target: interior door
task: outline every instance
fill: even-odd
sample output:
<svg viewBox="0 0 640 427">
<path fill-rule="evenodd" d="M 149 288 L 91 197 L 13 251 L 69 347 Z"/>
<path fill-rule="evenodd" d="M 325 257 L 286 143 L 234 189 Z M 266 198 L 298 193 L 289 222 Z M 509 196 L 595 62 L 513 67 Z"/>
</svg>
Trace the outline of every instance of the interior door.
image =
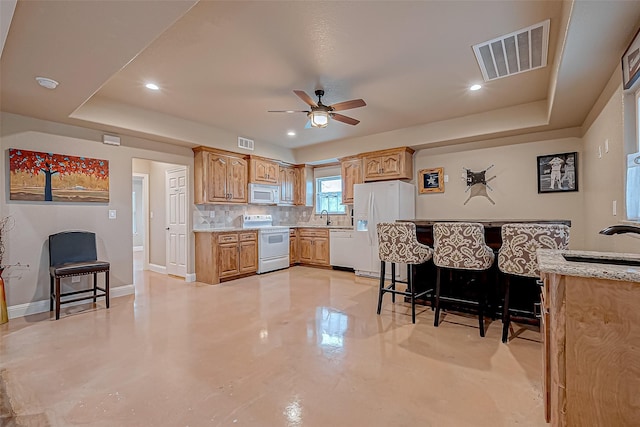
<svg viewBox="0 0 640 427">
<path fill-rule="evenodd" d="M 187 251 L 187 241 L 188 193 L 187 168 L 173 169 L 166 172 L 166 183 L 167 219 L 166 264 L 167 274 L 186 277 Z"/>
</svg>

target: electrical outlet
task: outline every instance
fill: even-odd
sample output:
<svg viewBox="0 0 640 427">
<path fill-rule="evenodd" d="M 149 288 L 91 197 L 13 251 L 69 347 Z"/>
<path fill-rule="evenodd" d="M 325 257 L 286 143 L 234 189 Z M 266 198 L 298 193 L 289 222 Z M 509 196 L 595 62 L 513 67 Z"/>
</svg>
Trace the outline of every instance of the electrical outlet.
<svg viewBox="0 0 640 427">
<path fill-rule="evenodd" d="M 214 218 L 215 216 L 215 211 L 209 211 L 209 216 L 210 218 Z"/>
<path fill-rule="evenodd" d="M 117 217 L 117 211 L 115 210 L 109 210 L 109 214 L 108 215 L 109 219 L 116 219 Z"/>
</svg>

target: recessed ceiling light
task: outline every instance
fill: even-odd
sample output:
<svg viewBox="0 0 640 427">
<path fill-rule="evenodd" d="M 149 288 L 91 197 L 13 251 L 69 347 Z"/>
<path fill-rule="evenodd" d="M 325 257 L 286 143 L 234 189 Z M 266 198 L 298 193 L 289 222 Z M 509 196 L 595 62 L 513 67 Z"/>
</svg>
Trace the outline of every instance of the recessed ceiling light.
<svg viewBox="0 0 640 427">
<path fill-rule="evenodd" d="M 476 91 L 482 88 L 482 86 L 478 84 L 475 84 L 473 85 L 469 88 L 471 91 Z"/>
<path fill-rule="evenodd" d="M 35 77 L 35 78 L 39 85 L 48 89 L 54 89 L 58 86 L 58 82 L 49 78 L 43 77 Z"/>
<path fill-rule="evenodd" d="M 293 131 L 288 131 L 287 134 L 289 136 L 294 136 L 297 134 Z"/>
<path fill-rule="evenodd" d="M 147 88 L 151 90 L 152 90 L 156 91 L 160 89 L 159 86 L 153 83 L 148 83 L 144 86 Z"/>
</svg>

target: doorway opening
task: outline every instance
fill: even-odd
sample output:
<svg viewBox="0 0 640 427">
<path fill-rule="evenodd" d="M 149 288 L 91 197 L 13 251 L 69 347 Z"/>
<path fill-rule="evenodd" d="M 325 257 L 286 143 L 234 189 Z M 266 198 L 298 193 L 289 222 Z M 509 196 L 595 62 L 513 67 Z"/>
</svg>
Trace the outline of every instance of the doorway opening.
<svg viewBox="0 0 640 427">
<path fill-rule="evenodd" d="M 186 231 L 189 225 L 189 213 L 188 166 L 144 159 L 134 158 L 132 162 L 132 231 L 134 284 L 141 280 L 145 270 L 161 273 L 187 277 L 189 235 Z M 183 173 L 179 180 L 180 187 L 178 192 L 171 186 L 174 181 L 167 178 L 174 177 L 177 170 Z M 181 231 L 177 237 L 177 246 L 171 243 L 176 241 L 176 234 L 174 230 L 176 214 L 180 221 Z M 180 269 L 176 270 L 175 259 L 180 261 Z M 176 213 L 176 207 L 183 209 Z M 178 204 L 169 201 L 178 200 Z M 172 195 L 178 194 L 177 198 Z"/>
<path fill-rule="evenodd" d="M 149 175 L 142 173 L 133 173 L 132 180 L 132 224 L 133 246 L 133 267 L 134 285 L 140 282 L 142 271 L 149 269 L 148 246 L 149 227 L 148 216 L 148 211 Z"/>
</svg>

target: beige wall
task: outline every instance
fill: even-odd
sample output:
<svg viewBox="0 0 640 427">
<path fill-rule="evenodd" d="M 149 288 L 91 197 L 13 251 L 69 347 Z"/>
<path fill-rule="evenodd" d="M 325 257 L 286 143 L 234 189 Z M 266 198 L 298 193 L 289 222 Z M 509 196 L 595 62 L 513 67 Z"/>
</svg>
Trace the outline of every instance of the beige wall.
<svg viewBox="0 0 640 427">
<path fill-rule="evenodd" d="M 464 144 L 455 146 L 420 150 L 414 154 L 415 178 L 421 169 L 442 167 L 449 180 L 445 185 L 444 193 L 418 194 L 416 204 L 416 216 L 421 219 L 564 219 L 572 220 L 571 241 L 571 248 L 583 248 L 583 240 L 584 218 L 582 214 L 583 196 L 582 191 L 574 192 L 537 194 L 537 173 L 536 168 L 537 156 L 565 152 L 581 152 L 581 140 L 577 138 L 564 138 L 496 147 L 482 148 L 484 143 Z M 465 167 L 474 171 L 480 171 L 494 164 L 487 174 L 487 178 L 497 176 L 488 184 L 494 189 L 486 192 L 496 205 L 481 196 L 471 198 L 465 205 L 470 192 L 466 192 L 466 179 L 462 179 Z M 582 179 L 582 169 L 579 164 L 578 179 Z"/>
<path fill-rule="evenodd" d="M 620 72 L 615 70 L 607 87 L 596 104 L 603 106 L 599 114 L 594 114 L 595 119 L 591 122 L 583 137 L 584 153 L 582 162 L 584 166 L 584 186 L 585 246 L 591 250 L 640 253 L 640 236 L 627 234 L 608 236 L 601 235 L 597 232 L 607 226 L 619 223 L 625 219 L 625 192 L 626 154 L 636 151 L 636 144 L 629 141 L 635 138 L 634 123 L 623 123 L 624 111 L 622 86 Z M 613 216 L 613 201 L 617 201 L 617 215 Z M 623 137 L 626 125 L 630 128 L 627 137 Z M 609 148 L 608 152 L 604 149 L 607 139 Z"/>
<path fill-rule="evenodd" d="M 190 149 L 141 139 L 122 137 L 122 146 L 110 146 L 101 143 L 102 132 L 44 121 L 6 113 L 0 115 L 1 128 L 0 153 L 4 171 L 0 176 L 0 213 L 14 217 L 15 225 L 7 237 L 7 255 L 3 262 L 7 264 L 20 263 L 29 267 L 17 267 L 8 269 L 3 276 L 6 280 L 8 305 L 33 304 L 47 300 L 49 293 L 48 258 L 47 240 L 49 235 L 64 230 L 89 230 L 96 233 L 98 244 L 98 256 L 111 262 L 111 289 L 133 284 L 132 258 L 131 179 L 133 158 L 144 158 L 160 162 L 185 165 L 193 171 L 193 155 Z M 18 202 L 9 200 L 7 176 L 4 172 L 8 164 L 7 154 L 9 148 L 20 148 L 29 150 L 51 152 L 104 159 L 109 160 L 110 172 L 110 200 L 108 204 L 90 203 Z M 108 220 L 108 210 L 117 210 L 117 220 Z M 193 243 L 190 247 L 190 265 L 188 271 L 193 272 Z"/>
</svg>

